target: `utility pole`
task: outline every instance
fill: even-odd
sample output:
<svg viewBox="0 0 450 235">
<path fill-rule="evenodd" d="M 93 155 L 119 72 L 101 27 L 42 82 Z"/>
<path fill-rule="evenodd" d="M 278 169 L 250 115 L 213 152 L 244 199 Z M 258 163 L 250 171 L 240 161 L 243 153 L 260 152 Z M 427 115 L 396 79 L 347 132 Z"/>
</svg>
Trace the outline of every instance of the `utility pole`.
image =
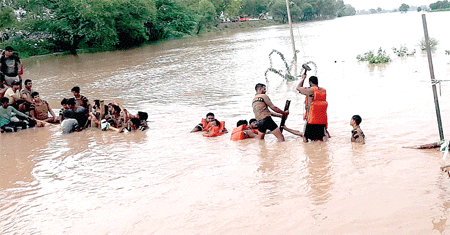
<svg viewBox="0 0 450 235">
<path fill-rule="evenodd" d="M 294 73 L 294 77 L 298 76 L 297 75 L 297 59 L 295 46 L 293 30 L 292 25 L 291 15 L 290 13 L 289 0 L 286 0 L 287 11 L 289 24 L 290 28 L 290 32 L 292 45 L 294 56 L 294 66 L 295 70 Z"/>
<path fill-rule="evenodd" d="M 428 32 L 425 14 L 422 14 L 423 27 L 424 29 L 426 47 L 427 51 L 428 61 L 430 73 L 432 85 L 433 95 L 434 97 L 435 107 L 437 119 L 439 131 L 441 144 L 443 144 L 445 140 L 443 130 L 441 117 L 439 103 L 436 86 L 436 82 L 435 78 L 433 65 L 432 61 L 431 48 L 430 48 Z"/>
</svg>

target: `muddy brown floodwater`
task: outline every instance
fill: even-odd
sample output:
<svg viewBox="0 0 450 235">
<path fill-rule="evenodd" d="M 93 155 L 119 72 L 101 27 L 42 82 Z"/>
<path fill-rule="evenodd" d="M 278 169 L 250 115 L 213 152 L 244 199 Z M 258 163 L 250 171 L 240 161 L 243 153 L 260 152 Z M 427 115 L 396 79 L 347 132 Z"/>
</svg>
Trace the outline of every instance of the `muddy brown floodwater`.
<svg viewBox="0 0 450 235">
<path fill-rule="evenodd" d="M 287 126 L 294 129 L 303 129 L 303 96 L 294 91 L 299 81 L 287 82 L 271 73 L 267 82 L 263 75 L 269 66 L 269 54 L 274 48 L 292 58 L 289 34 L 287 25 L 212 34 L 207 36 L 162 42 L 130 50 L 71 56 L 51 56 L 26 59 L 24 79 L 32 78 L 34 88 L 57 112 L 61 98 L 71 97 L 70 89 L 76 85 L 81 86 L 81 93 L 91 99 L 116 100 L 133 112 L 141 110 L 149 113 L 149 131 L 120 134 L 95 130 L 63 135 L 58 127 L 32 129 L 0 135 L 0 234 L 449 234 L 450 198 L 450 178 L 438 169 L 449 162 L 438 150 L 414 150 L 401 147 L 438 141 L 439 137 L 426 54 L 416 46 L 423 37 L 421 14 L 410 12 L 406 14 L 382 14 L 346 17 L 333 20 L 296 24 L 294 30 L 300 63 L 313 60 L 318 66 L 319 85 L 327 89 L 329 128 L 332 138 L 327 142 L 304 143 L 296 136 L 286 133 L 286 142 L 278 143 L 273 135 L 267 135 L 265 141 L 256 140 L 230 141 L 230 133 L 214 138 L 204 138 L 200 133 L 188 133 L 210 110 L 232 130 L 238 120 L 253 118 L 251 105 L 255 84 L 261 81 L 268 84 L 268 94 L 276 106 L 283 107 L 287 98 L 292 101 Z M 440 42 L 433 56 L 437 79 L 448 79 L 450 72 L 450 56 L 443 53 L 450 48 L 449 12 L 427 14 L 429 34 Z M 384 65 L 371 65 L 356 60 L 357 55 L 381 47 L 391 54 L 392 62 Z M 450 136 L 450 86 L 444 81 L 439 96 L 445 135 Z M 350 144 L 350 117 L 358 113 L 363 119 L 361 126 L 366 135 L 366 145 Z M 390 49 L 402 45 L 419 50 L 413 57 L 397 58 Z M 283 69 L 281 61 L 275 59 L 274 68 Z"/>
</svg>

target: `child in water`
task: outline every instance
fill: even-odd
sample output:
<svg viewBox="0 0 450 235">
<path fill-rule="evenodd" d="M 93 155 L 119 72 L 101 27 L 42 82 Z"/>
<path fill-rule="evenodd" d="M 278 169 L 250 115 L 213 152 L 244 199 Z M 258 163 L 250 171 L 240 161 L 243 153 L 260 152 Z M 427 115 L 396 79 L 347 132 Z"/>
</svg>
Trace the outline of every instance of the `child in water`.
<svg viewBox="0 0 450 235">
<path fill-rule="evenodd" d="M 350 123 L 350 124 L 353 128 L 352 132 L 351 130 L 352 135 L 351 138 L 351 142 L 362 143 L 360 144 L 365 144 L 365 136 L 359 125 L 362 121 L 362 119 L 359 115 L 355 115 L 351 118 Z"/>
</svg>

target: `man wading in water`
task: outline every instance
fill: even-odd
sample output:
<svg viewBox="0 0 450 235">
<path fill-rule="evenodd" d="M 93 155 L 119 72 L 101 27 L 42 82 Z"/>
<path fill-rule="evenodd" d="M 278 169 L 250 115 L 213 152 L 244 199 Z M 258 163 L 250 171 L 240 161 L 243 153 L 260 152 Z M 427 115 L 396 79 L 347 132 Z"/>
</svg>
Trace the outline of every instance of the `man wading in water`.
<svg viewBox="0 0 450 235">
<path fill-rule="evenodd" d="M 284 141 L 284 137 L 276 123 L 272 120 L 271 116 L 281 117 L 289 115 L 289 111 L 283 111 L 274 105 L 266 94 L 266 85 L 259 83 L 255 86 L 256 94 L 252 103 L 253 110 L 255 117 L 258 122 L 258 134 L 260 137 L 260 139 L 264 139 L 267 130 L 270 130 L 277 138 L 279 142 Z M 268 108 L 269 107 L 277 113 L 271 112 Z"/>
<path fill-rule="evenodd" d="M 306 71 L 302 76 L 302 81 L 298 84 L 297 89 L 301 94 L 306 95 L 305 103 L 306 109 L 305 117 L 304 118 L 307 122 L 303 134 L 304 142 L 308 142 L 308 140 L 315 141 L 325 141 L 330 136 L 327 130 L 327 110 L 326 93 L 326 89 L 318 87 L 318 78 L 315 76 L 310 76 L 309 81 L 310 87 L 303 87 L 304 82 L 306 78 Z"/>
</svg>

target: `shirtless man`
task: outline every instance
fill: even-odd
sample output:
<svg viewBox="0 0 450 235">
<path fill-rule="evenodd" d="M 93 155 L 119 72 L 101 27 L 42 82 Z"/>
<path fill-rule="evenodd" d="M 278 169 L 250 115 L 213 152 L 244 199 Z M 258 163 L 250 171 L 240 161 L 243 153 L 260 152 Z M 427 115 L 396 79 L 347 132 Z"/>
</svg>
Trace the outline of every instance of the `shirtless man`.
<svg viewBox="0 0 450 235">
<path fill-rule="evenodd" d="M 264 139 L 267 130 L 270 130 L 277 138 L 279 142 L 284 141 L 284 137 L 276 123 L 273 121 L 271 116 L 281 117 L 289 115 L 289 111 L 283 111 L 274 105 L 266 94 L 266 85 L 259 83 L 255 86 L 256 94 L 252 103 L 253 110 L 255 117 L 258 122 L 258 134 L 260 137 L 260 139 Z M 268 108 L 269 106 L 276 113 L 270 111 Z"/>
</svg>

